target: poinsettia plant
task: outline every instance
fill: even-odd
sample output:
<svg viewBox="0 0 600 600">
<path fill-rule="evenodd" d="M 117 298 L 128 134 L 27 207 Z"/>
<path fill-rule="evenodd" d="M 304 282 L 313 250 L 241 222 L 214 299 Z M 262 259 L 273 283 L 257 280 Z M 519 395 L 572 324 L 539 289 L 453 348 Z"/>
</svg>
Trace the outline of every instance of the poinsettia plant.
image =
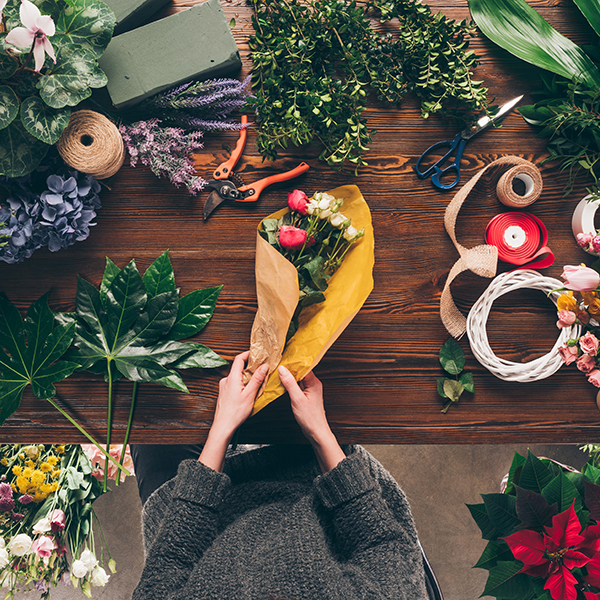
<svg viewBox="0 0 600 600">
<path fill-rule="evenodd" d="M 19 0 L 0 0 L 1 21 L 0 31 L 0 175 L 19 177 L 32 172 L 40 163 L 51 146 L 56 143 L 69 121 L 71 108 L 90 96 L 93 88 L 101 88 L 107 84 L 106 74 L 98 67 L 97 60 L 104 52 L 112 37 L 116 17 L 112 10 L 100 0 Z"/>
<path fill-rule="evenodd" d="M 498 599 L 541 600 L 600 600 L 600 469 L 589 461 L 580 472 L 548 459 L 535 457 L 530 451 L 526 457 L 516 453 L 510 468 L 504 491 L 500 493 L 482 494 L 483 504 L 467 505 L 488 544 L 475 567 L 489 570 L 489 576 L 482 596 L 491 596 Z"/>
</svg>

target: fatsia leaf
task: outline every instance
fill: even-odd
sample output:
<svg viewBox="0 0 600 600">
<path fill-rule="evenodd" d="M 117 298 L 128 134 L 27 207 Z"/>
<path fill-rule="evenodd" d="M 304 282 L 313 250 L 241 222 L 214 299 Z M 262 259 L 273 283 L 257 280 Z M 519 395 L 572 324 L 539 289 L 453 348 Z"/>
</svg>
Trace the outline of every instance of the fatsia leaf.
<svg viewBox="0 0 600 600">
<path fill-rule="evenodd" d="M 225 360 L 212 350 L 205 345 L 189 342 L 184 345 L 190 347 L 193 351 L 177 362 L 173 366 L 178 369 L 197 368 L 215 368 L 228 364 L 226 360 Z"/>
<path fill-rule="evenodd" d="M 60 360 L 72 343 L 76 324 L 70 323 L 55 326 L 54 315 L 47 303 L 48 294 L 44 295 L 30 306 L 24 324 L 18 311 L 4 294 L 0 294 L 0 425 L 17 410 L 26 386 L 31 385 L 33 393 L 40 398 L 48 398 L 54 396 L 56 392 L 53 384 L 66 378 L 80 365 L 76 362 Z"/>
<path fill-rule="evenodd" d="M 496 528 L 499 533 L 499 537 L 511 535 L 520 525 L 520 520 L 517 515 L 516 510 L 516 497 L 505 494 L 495 493 L 490 494 L 481 494 L 492 525 Z"/>
<path fill-rule="evenodd" d="M 143 282 L 149 298 L 153 297 L 164 292 L 173 291 L 176 289 L 173 269 L 167 250 L 153 262 L 143 275 Z"/>
<path fill-rule="evenodd" d="M 481 31 L 492 41 L 515 56 L 540 68 L 550 71 L 568 79 L 583 82 L 591 88 L 600 87 L 600 72 L 591 60 L 580 47 L 554 29 L 538 12 L 529 6 L 525 0 L 469 0 L 469 6 L 473 19 Z"/>
<path fill-rule="evenodd" d="M 517 492 L 516 497 L 516 512 L 521 521 L 523 528 L 539 531 L 545 526 L 550 526 L 552 518 L 558 511 L 558 506 L 555 502 L 551 506 L 543 495 L 517 486 L 515 486 Z"/>
<path fill-rule="evenodd" d="M 105 271 L 104 272 L 103 277 L 100 288 L 100 298 L 102 305 L 106 310 L 107 302 L 107 296 L 108 290 L 116 276 L 122 271 L 109 257 L 106 257 Z"/>
<path fill-rule="evenodd" d="M 191 337 L 195 335 L 204 328 L 212 316 L 218 298 L 223 286 L 208 288 L 194 291 L 182 297 L 179 301 L 179 307 L 176 321 L 169 333 L 169 339 L 178 340 Z"/>
<path fill-rule="evenodd" d="M 596 33 L 596 34 L 600 36 L 600 3 L 596 0 L 573 0 Z"/>
</svg>

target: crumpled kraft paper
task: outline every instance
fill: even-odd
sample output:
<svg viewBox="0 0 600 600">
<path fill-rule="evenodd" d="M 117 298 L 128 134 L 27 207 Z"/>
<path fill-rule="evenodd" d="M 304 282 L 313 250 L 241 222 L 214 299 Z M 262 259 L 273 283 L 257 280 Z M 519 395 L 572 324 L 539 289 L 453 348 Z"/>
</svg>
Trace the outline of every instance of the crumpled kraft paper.
<svg viewBox="0 0 600 600">
<path fill-rule="evenodd" d="M 324 292 L 325 302 L 302 308 L 299 319 L 299 328 L 282 353 L 287 331 L 298 302 L 299 294 L 296 268 L 281 254 L 257 233 L 256 263 L 255 267 L 258 309 L 252 329 L 250 355 L 247 368 L 244 374 L 246 382 L 260 365 L 269 362 L 269 375 L 254 405 L 253 415 L 286 392 L 276 370 L 279 364 L 286 366 L 298 381 L 314 368 L 362 307 L 373 288 L 374 238 L 370 211 L 357 186 L 347 185 L 326 192 L 337 198 L 342 198 L 344 203 L 340 210 L 352 220 L 352 225 L 358 229 L 365 228 L 365 234 L 348 252 L 339 268 L 329 281 L 329 288 Z M 289 210 L 285 208 L 265 218 L 279 218 Z"/>
</svg>

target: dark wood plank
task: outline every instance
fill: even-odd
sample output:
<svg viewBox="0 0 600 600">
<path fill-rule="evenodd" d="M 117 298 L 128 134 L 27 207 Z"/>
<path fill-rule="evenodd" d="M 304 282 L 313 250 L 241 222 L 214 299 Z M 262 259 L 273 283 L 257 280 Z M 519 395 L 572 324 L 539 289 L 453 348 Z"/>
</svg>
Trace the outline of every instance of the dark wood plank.
<svg viewBox="0 0 600 600">
<path fill-rule="evenodd" d="M 448 273 L 458 255 L 443 226 L 444 210 L 454 194 L 436 191 L 428 181 L 419 181 L 411 170 L 421 152 L 434 141 L 453 136 L 456 128 L 435 118 L 422 121 L 415 99 L 407 98 L 399 109 L 386 107 L 372 98 L 366 113 L 370 126 L 378 130 L 367 157 L 369 164 L 358 177 L 337 173 L 317 161 L 317 147 L 283 150 L 276 163 L 263 162 L 255 147 L 256 134 L 251 130 L 239 171 L 248 182 L 291 168 L 305 159 L 312 169 L 295 183 L 275 185 L 264 192 L 256 206 L 221 206 L 206 224 L 202 220 L 203 197 L 196 199 L 156 178 L 144 167 L 123 167 L 101 196 L 103 205 L 89 239 L 57 254 L 40 250 L 21 265 L 0 265 L 0 287 L 21 310 L 50 288 L 50 303 L 54 310 L 74 309 L 77 273 L 98 285 L 107 255 L 121 266 L 134 257 L 141 270 L 168 247 L 182 293 L 201 287 L 225 284 L 214 317 L 197 339 L 229 359 L 247 347 L 256 305 L 254 286 L 254 246 L 257 221 L 284 205 L 287 191 L 296 186 L 312 193 L 350 183 L 358 185 L 371 207 L 376 238 L 375 288 L 361 311 L 315 370 L 325 385 L 327 414 L 340 442 L 377 443 L 434 443 L 583 442 L 600 440 L 600 414 L 595 402 L 596 391 L 574 367 L 564 368 L 549 379 L 529 384 L 504 383 L 475 361 L 465 338 L 460 342 L 467 355 L 467 370 L 474 372 L 476 395 L 467 394 L 444 415 L 435 380 L 443 374 L 436 355 L 448 336 L 439 319 L 439 299 Z M 221 373 L 196 371 L 184 374 L 190 395 L 151 385 L 141 385 L 132 442 L 202 442 L 210 426 Z M 527 291 L 496 301 L 487 329 L 496 355 L 517 362 L 525 362 L 547 353 L 557 338 L 553 305 L 539 293 Z M 585 182 L 581 181 L 567 198 L 562 196 L 567 177 L 550 164 L 542 166 L 545 188 L 541 199 L 529 209 L 546 224 L 557 262 L 544 273 L 557 278 L 563 265 L 590 261 L 573 240 L 570 221 L 575 204 L 585 195 Z M 494 159 L 512 153 L 540 164 L 546 156 L 544 141 L 516 114 L 508 117 L 501 128 L 486 132 L 471 142 L 463 159 L 463 183 Z M 20 408 L 0 431 L 0 440 L 8 442 L 43 441 L 82 441 L 81 437 L 48 403 L 26 392 Z M 499 103 L 520 93 L 528 94 L 537 86 L 538 72 L 479 36 L 471 44 L 482 59 L 477 71 Z M 58 385 L 58 401 L 95 436 L 102 441 L 106 427 L 106 386 L 100 378 L 83 372 Z M 268 442 L 302 441 L 284 396 L 249 421 L 241 430 L 241 441 Z M 458 218 L 458 239 L 467 247 L 482 243 L 486 223 L 505 208 L 492 197 L 480 194 L 469 199 Z M 569 0 L 531 0 L 531 4 L 562 32 L 581 44 L 593 39 L 592 31 Z M 249 72 L 248 45 L 251 9 L 243 0 L 223 1 L 226 16 L 237 19 L 234 34 L 243 58 L 242 76 Z M 490 282 L 466 272 L 452 284 L 457 306 L 466 313 Z M 203 159 L 207 174 L 227 156 L 224 146 L 234 146 L 238 134 L 206 135 Z M 122 380 L 115 385 L 114 441 L 122 439 L 128 413 L 132 383 Z M 468 18 L 467 0 L 430 0 L 431 7 L 457 19 Z M 177 1 L 164 15 L 196 3 Z"/>
</svg>

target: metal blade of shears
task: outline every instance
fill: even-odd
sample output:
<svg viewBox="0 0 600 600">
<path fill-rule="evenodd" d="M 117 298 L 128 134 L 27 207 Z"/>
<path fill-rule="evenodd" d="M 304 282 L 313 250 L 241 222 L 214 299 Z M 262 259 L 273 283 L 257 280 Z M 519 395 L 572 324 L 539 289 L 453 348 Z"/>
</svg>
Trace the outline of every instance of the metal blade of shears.
<svg viewBox="0 0 600 600">
<path fill-rule="evenodd" d="M 475 123 L 465 129 L 461 133 L 461 137 L 466 140 L 470 139 L 476 135 L 481 131 L 487 128 L 505 117 L 522 99 L 523 95 L 514 98 L 501 106 L 495 115 L 491 117 L 485 116 L 481 118 Z"/>
<path fill-rule="evenodd" d="M 227 198 L 224 198 L 219 195 L 218 191 L 213 190 L 208 196 L 204 203 L 203 214 L 203 220 L 206 221 L 210 215 L 219 205 L 227 200 Z"/>
</svg>

